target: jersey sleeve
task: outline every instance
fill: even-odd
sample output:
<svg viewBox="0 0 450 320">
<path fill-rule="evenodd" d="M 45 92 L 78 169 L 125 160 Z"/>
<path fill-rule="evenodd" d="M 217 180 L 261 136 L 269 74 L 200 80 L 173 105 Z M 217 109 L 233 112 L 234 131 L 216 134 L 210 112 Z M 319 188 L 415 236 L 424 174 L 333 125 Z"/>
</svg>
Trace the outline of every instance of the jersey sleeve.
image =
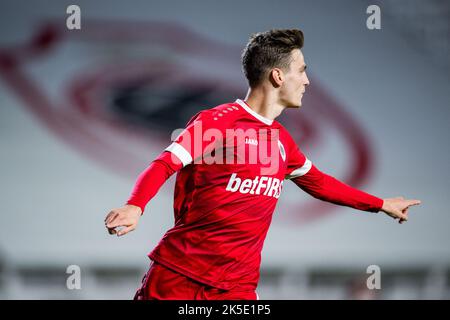
<svg viewBox="0 0 450 320">
<path fill-rule="evenodd" d="M 291 180 L 304 191 L 316 198 L 325 201 L 339 205 L 351 207 L 360 210 L 374 212 L 378 212 L 383 207 L 383 200 L 365 192 L 352 187 L 321 171 L 304 155 L 293 139 L 290 136 L 289 143 L 288 163 L 285 178 Z"/>
<path fill-rule="evenodd" d="M 376 212 L 380 211 L 384 202 L 382 199 L 365 192 L 352 187 L 340 181 L 333 177 L 322 172 L 313 165 L 307 174 L 291 179 L 295 184 L 310 195 L 318 199 L 339 205 L 346 206 L 363 211 Z"/>
<path fill-rule="evenodd" d="M 137 179 L 131 194 L 127 202 L 126 203 L 140 207 L 143 215 L 147 204 L 154 196 L 165 182 L 165 181 L 169 179 L 171 175 L 182 168 L 182 163 L 177 158 L 173 159 L 169 152 L 163 151 L 139 176 Z"/>
<path fill-rule="evenodd" d="M 287 148 L 288 146 L 287 167 L 285 177 L 287 179 L 293 179 L 304 175 L 309 172 L 312 166 L 312 162 L 305 156 L 293 139 L 289 135 L 288 143 Z"/>
<path fill-rule="evenodd" d="M 205 155 L 212 151 L 222 139 L 224 126 L 223 121 L 218 121 L 209 110 L 205 110 L 195 115 L 187 124 L 187 126 L 165 150 L 169 152 L 181 161 L 184 167 L 193 163 L 200 163 Z"/>
</svg>

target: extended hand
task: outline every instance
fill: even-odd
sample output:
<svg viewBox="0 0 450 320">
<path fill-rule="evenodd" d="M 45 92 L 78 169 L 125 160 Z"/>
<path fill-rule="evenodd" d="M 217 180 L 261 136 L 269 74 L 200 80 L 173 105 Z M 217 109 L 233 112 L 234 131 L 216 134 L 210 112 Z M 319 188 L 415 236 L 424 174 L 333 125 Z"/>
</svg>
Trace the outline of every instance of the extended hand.
<svg viewBox="0 0 450 320">
<path fill-rule="evenodd" d="M 399 223 L 402 223 L 408 220 L 408 211 L 409 207 L 414 205 L 418 205 L 422 202 L 419 200 L 406 200 L 402 197 L 398 197 L 394 198 L 384 199 L 384 203 L 381 210 L 391 217 L 395 219 L 399 219 Z"/>
<path fill-rule="evenodd" d="M 105 225 L 108 230 L 109 234 L 117 234 L 117 236 L 121 236 L 126 234 L 131 231 L 135 230 L 142 212 L 141 208 L 133 205 L 125 205 L 125 206 L 111 210 L 109 214 L 105 217 Z M 121 227 L 125 227 L 119 231 L 115 229 Z"/>
</svg>

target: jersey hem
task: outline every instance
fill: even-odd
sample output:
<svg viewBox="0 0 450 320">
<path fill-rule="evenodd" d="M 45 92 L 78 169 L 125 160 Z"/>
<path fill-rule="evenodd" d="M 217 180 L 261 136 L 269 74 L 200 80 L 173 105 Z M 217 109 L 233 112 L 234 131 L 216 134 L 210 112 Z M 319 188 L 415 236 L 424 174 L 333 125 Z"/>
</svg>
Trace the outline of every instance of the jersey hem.
<svg viewBox="0 0 450 320">
<path fill-rule="evenodd" d="M 206 285 L 224 290 L 230 290 L 234 288 L 239 286 L 238 284 L 232 285 L 225 285 L 222 283 L 212 281 L 203 278 L 195 274 L 168 261 L 155 253 L 151 253 L 147 256 L 152 260 L 156 261 L 156 262 L 161 264 L 168 268 L 172 269 L 172 270 L 192 279 Z M 256 288 L 248 288 L 252 290 L 256 290 Z"/>
</svg>

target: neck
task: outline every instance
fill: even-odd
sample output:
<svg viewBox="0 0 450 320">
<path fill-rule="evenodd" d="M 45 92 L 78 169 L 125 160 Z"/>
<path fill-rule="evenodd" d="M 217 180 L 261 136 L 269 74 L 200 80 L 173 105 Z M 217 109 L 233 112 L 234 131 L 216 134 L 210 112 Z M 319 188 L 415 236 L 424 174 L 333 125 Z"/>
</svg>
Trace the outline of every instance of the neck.
<svg viewBox="0 0 450 320">
<path fill-rule="evenodd" d="M 245 101 L 251 109 L 260 115 L 268 119 L 273 120 L 279 116 L 285 108 L 277 102 L 277 98 L 274 94 L 262 87 L 256 88 L 249 88 L 249 89 L 245 98 Z"/>
</svg>

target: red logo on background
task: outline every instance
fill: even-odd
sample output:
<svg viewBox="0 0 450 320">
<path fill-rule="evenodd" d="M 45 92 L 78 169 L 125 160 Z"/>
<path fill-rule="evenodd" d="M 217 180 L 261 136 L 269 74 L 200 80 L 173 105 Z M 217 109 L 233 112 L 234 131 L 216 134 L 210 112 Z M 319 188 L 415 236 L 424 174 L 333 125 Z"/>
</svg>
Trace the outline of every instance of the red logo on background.
<svg viewBox="0 0 450 320">
<path fill-rule="evenodd" d="M 2 76 L 11 89 L 23 100 L 24 104 L 48 129 L 65 142 L 89 157 L 114 171 L 133 179 L 164 148 L 170 143 L 170 133 L 177 128 L 183 128 L 188 120 L 197 112 L 244 96 L 247 86 L 241 71 L 240 56 L 242 48 L 219 43 L 196 34 L 185 27 L 170 23 L 152 22 L 134 23 L 85 21 L 82 32 L 72 33 L 50 22 L 40 29 L 27 44 L 0 50 L 0 68 Z M 341 180 L 355 187 L 360 187 L 367 181 L 372 165 L 372 154 L 367 136 L 361 126 L 313 79 L 306 93 L 301 110 L 287 110 L 278 120 L 284 124 L 307 156 L 312 159 L 327 140 L 323 128 L 331 129 L 346 145 L 345 153 L 350 153 L 350 162 L 346 164 L 346 175 Z M 292 202 L 283 198 L 278 208 L 288 218 L 304 222 L 329 214 L 335 206 L 305 196 L 306 202 Z M 36 69 L 44 72 L 36 75 Z M 343 155 L 334 155 L 337 159 Z"/>
</svg>

